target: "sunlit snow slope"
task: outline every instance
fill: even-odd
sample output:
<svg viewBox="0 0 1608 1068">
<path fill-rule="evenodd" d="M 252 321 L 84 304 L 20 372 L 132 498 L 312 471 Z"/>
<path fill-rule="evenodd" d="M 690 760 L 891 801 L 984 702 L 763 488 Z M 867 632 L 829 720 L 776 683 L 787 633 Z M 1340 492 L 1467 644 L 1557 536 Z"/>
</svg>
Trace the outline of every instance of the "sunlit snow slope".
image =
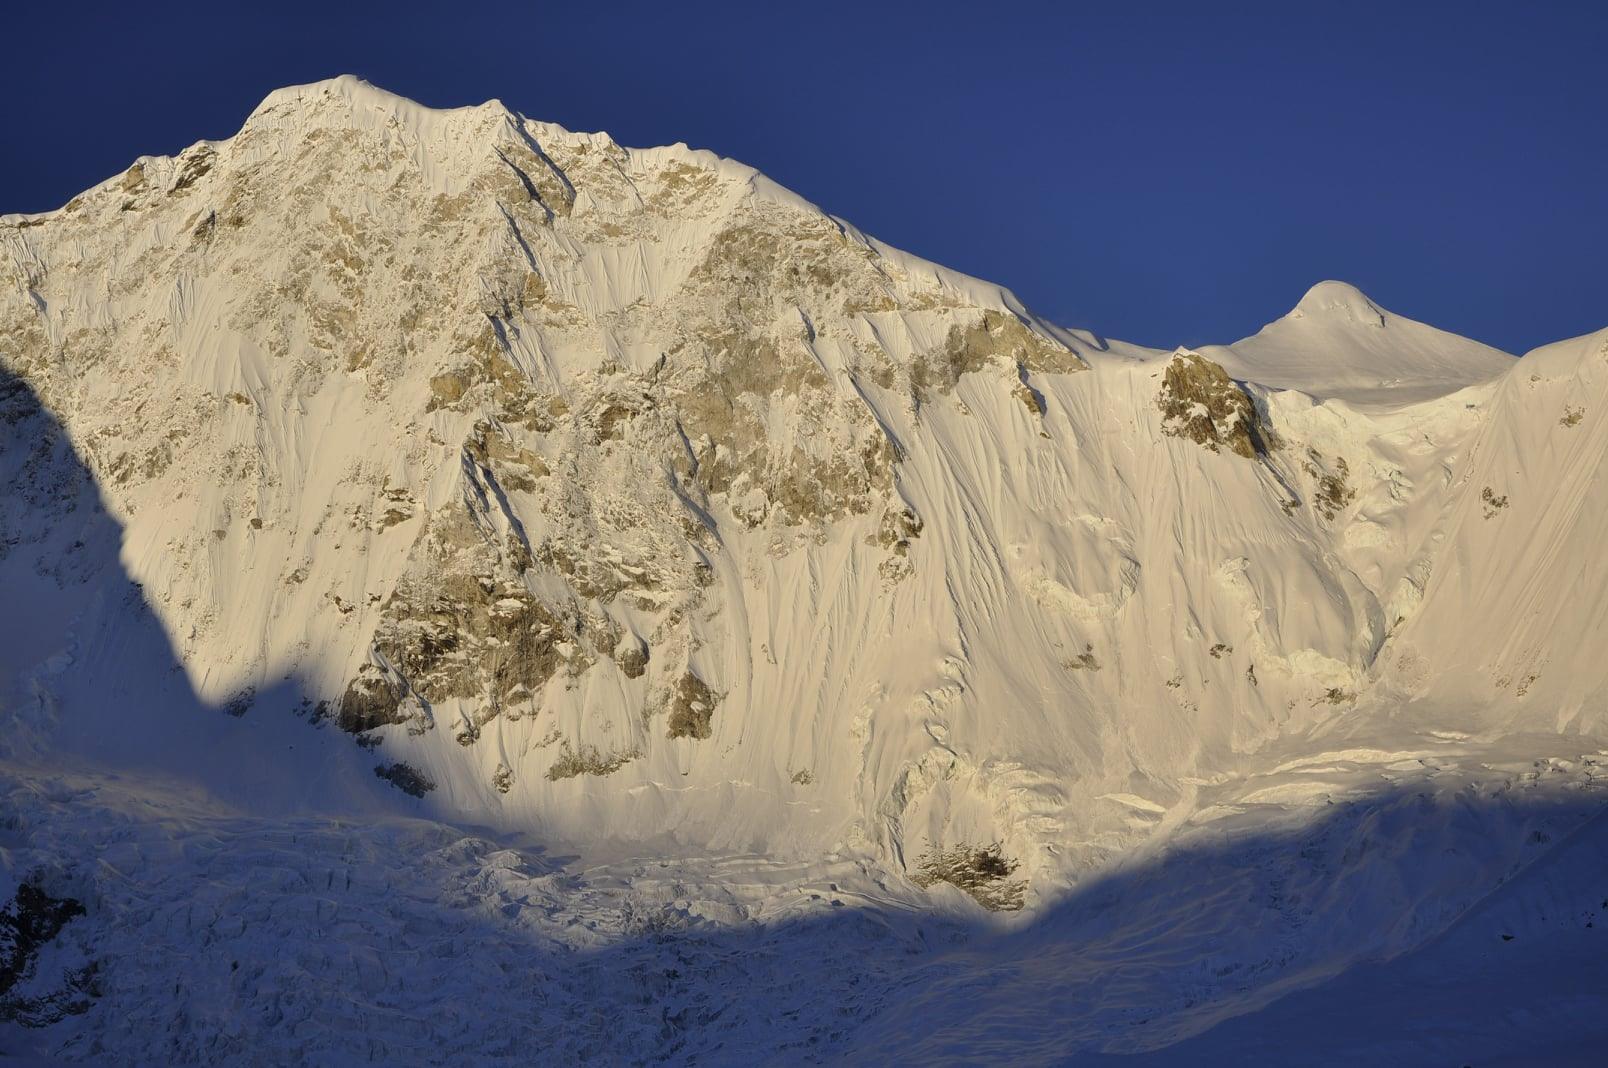
<svg viewBox="0 0 1608 1068">
<path fill-rule="evenodd" d="M 774 866 L 724 905 L 751 919 L 777 907 L 776 885 L 857 886 L 868 902 L 1050 912 L 1098 873 L 1156 858 L 1223 816 L 1270 811 L 1297 822 L 1426 767 L 1456 783 L 1496 765 L 1547 759 L 1587 798 L 1608 727 L 1608 580 L 1599 535 L 1608 523 L 1608 331 L 1515 358 L 1387 312 L 1347 285 L 1326 281 L 1252 339 L 1197 351 L 1151 351 L 1044 323 L 1007 291 L 887 248 L 739 164 L 682 145 L 638 151 L 527 119 L 498 104 L 435 112 L 348 77 L 272 93 L 232 138 L 141 161 L 50 214 L 0 217 L 0 536 L 0 708 L 7 765 L 23 784 L 65 769 L 202 791 L 265 835 L 274 820 L 431 820 L 606 854 L 681 863 L 718 885 L 718 858 L 747 854 Z M 1332 973 L 1361 952 L 1401 953 L 1455 918 L 1434 894 L 1404 899 L 1410 935 L 1310 944 L 1250 985 L 1204 980 L 1198 996 L 1217 1009 L 1185 1012 L 1138 1044 L 1168 1042 Z M 1514 863 L 1501 849 L 1458 878 L 1476 898 Z M 1034 1049 L 1049 1059 L 1103 1046 L 1093 1025 Z M 59 884 L 111 905 L 125 890 L 61 870 Z M 113 827 L 142 805 L 82 782 Z M 385 832 L 404 867 L 413 832 Z M 863 1040 L 886 1055 L 900 1039 L 872 1030 Z"/>
</svg>

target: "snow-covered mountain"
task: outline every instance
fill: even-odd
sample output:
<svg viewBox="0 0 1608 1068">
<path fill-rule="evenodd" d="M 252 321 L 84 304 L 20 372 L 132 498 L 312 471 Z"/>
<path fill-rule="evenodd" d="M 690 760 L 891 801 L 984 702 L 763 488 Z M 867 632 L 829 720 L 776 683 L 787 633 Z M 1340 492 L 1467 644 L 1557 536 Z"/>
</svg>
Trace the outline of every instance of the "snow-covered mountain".
<svg viewBox="0 0 1608 1068">
<path fill-rule="evenodd" d="M 141 161 L 50 214 L 0 217 L 0 590 L 0 711 L 13 822 L 2 858 L 16 892 L 84 908 L 13 968 L 53 1050 L 136 1062 L 301 1057 L 427 1061 L 426 1048 L 524 1062 L 544 1034 L 560 1059 L 748 1058 L 757 1052 L 897 1057 L 920 1020 L 875 996 L 835 1018 L 758 963 L 739 973 L 707 962 L 787 929 L 798 953 L 842 953 L 825 991 L 899 990 L 918 974 L 929 1019 L 975 1023 L 979 1000 L 926 963 L 932 929 L 977 940 L 984 905 L 1024 931 L 967 951 L 1021 1006 L 1107 983 L 1123 933 L 1143 929 L 1168 967 L 1128 996 L 1043 1009 L 1050 1019 L 1015 1047 L 922 1039 L 924 1061 L 1162 1047 L 1366 960 L 1414 950 L 1561 834 L 1595 817 L 1608 751 L 1608 577 L 1598 535 L 1608 521 L 1608 330 L 1514 358 L 1383 310 L 1349 285 L 1326 281 L 1253 338 L 1194 351 L 1152 351 L 1042 322 L 1007 291 L 884 246 L 741 165 L 682 145 L 639 151 L 528 119 L 498 104 L 435 112 L 348 77 L 273 92 L 232 138 Z M 582 1028 L 576 1020 L 631 1002 L 616 970 L 656 970 L 665 928 L 690 975 L 653 1026 Z M 499 1007 L 522 966 L 509 938 L 547 954 L 596 953 L 543 1007 L 529 1019 Z M 181 960 L 226 960 L 232 1002 L 165 993 Z M 1093 930 L 1087 904 L 1110 880 L 1132 889 L 1122 922 Z M 1015 971 L 1020 941 L 1049 938 L 1061 970 Z M 410 975 L 479 1009 L 397 1000 Z M 469 973 L 417 959 L 445 937 L 477 964 Z M 1317 856 L 1340 894 L 1290 888 Z M 1232 850 L 1278 829 L 1248 868 Z M 1219 918 L 1198 920 L 1202 887 L 1220 892 Z M 264 962 L 291 945 L 295 975 Z M 359 973 L 363 1006 L 341 1000 Z"/>
</svg>

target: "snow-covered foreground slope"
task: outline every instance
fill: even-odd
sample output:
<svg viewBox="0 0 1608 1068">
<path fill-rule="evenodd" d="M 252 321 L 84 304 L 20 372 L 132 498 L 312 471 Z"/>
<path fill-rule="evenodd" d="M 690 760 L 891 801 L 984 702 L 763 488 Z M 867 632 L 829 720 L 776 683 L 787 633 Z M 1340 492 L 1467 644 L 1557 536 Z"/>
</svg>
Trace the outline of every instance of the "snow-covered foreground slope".
<svg viewBox="0 0 1608 1068">
<path fill-rule="evenodd" d="M 51 1027 L 0 1033 L 9 1050 L 47 1049 L 68 1062 L 151 1064 L 646 1063 L 1104 1063 L 1100 1055 L 1159 1056 L 1180 1041 L 1178 1063 L 1239 1063 L 1265 1039 L 1284 1062 L 1331 1063 L 1344 1051 L 1382 1063 L 1524 1063 L 1571 1053 L 1583 1064 L 1603 1037 L 1602 930 L 1608 930 L 1608 874 L 1602 833 L 1608 754 L 1507 760 L 1513 750 L 1448 743 L 1420 755 L 1349 750 L 1207 790 L 1207 804 L 1158 849 L 1141 852 L 1096 875 L 1018 930 L 991 928 L 955 890 L 928 897 L 885 870 L 843 857 L 788 864 L 767 856 L 680 852 L 672 859 L 577 853 L 416 817 L 271 816 L 230 808 L 172 782 L 3 770 L 6 860 L 56 896 L 88 905 L 42 952 L 13 996 Z M 1305 1045 L 1315 1005 L 1346 1020 Z M 1314 986 L 1347 992 L 1334 1004 L 1278 997 Z M 1248 1039 L 1238 1014 L 1274 1021 Z M 1421 982 L 1424 1016 L 1405 1012 Z M 1514 983 L 1545 977 L 1542 989 L 1514 989 Z"/>
<path fill-rule="evenodd" d="M 1242 1064 L 1258 1060 L 1290 1065 L 1346 1062 L 1375 1064 L 1600 1065 L 1608 1038 L 1608 962 L 1602 943 L 1608 920 L 1608 821 L 1599 814 L 1424 946 L 1400 959 L 1364 965 L 1188 1040 L 1144 1055 L 1109 1059 L 1113 1063 L 1140 1065 Z M 1108 1063 L 1104 1058 L 1090 1057 L 1088 1064 Z"/>
<path fill-rule="evenodd" d="M 1350 287 L 1326 282 L 1253 339 L 1194 352 L 1147 351 L 1043 323 L 1006 291 L 886 248 L 738 164 L 680 146 L 635 151 L 486 106 L 435 112 L 345 78 L 272 93 L 234 138 L 146 160 L 46 216 L 0 216 L 0 590 L 0 712 L 12 819 L 3 866 L 29 906 L 4 1014 L 44 1025 L 43 1048 L 119 1062 L 410 1061 L 447 1048 L 483 1060 L 803 1057 L 1026 1057 L 1157 1049 L 1367 961 L 1408 954 L 1595 811 L 1608 708 L 1608 576 L 1595 543 L 1608 518 L 1608 331 L 1513 358 L 1381 310 Z M 188 956 L 218 973 L 173 985 Z"/>
</svg>

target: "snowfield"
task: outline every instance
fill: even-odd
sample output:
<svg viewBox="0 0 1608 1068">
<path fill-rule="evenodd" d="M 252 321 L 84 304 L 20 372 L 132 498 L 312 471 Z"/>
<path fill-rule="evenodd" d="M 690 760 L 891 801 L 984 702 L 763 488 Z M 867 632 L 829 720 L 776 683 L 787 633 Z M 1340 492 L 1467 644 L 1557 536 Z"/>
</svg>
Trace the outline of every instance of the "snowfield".
<svg viewBox="0 0 1608 1068">
<path fill-rule="evenodd" d="M 13 997 L 56 993 L 92 962 L 91 1007 L 40 1031 L 8 1034 L 10 1051 L 46 1046 L 63 1062 L 211 1064 L 937 1062 L 1105 1063 L 1096 1054 L 1167 1063 L 1237 1063 L 1272 1055 L 1280 1062 L 1593 1063 L 1608 1020 L 1608 970 L 1600 942 L 1608 928 L 1608 754 L 1504 764 L 1490 751 L 1453 743 L 1428 756 L 1367 754 L 1209 789 L 1201 810 L 1166 840 L 1107 868 L 1018 924 L 989 922 L 956 890 L 930 897 L 860 860 L 835 856 L 800 865 L 752 855 L 622 859 L 471 831 L 419 817 L 263 817 L 231 810 L 173 783 L 5 772 L 6 860 L 53 894 L 86 902 L 92 919 L 69 922 Z M 1315 776 L 1297 796 L 1269 797 L 1281 782 Z"/>
<path fill-rule="evenodd" d="M 1007 291 L 884 246 L 741 165 L 682 145 L 639 151 L 528 119 L 498 104 L 436 112 L 347 77 L 272 93 L 233 138 L 142 160 L 53 213 L 0 219 L 0 1064 L 681 1063 L 1598 1063 L 1608 1040 L 1608 807 L 1608 555 L 1608 330 L 1513 357 L 1384 310 L 1349 285 L 1326 281 L 1251 339 L 1197 350 L 1152 351 L 1043 322 Z"/>
</svg>

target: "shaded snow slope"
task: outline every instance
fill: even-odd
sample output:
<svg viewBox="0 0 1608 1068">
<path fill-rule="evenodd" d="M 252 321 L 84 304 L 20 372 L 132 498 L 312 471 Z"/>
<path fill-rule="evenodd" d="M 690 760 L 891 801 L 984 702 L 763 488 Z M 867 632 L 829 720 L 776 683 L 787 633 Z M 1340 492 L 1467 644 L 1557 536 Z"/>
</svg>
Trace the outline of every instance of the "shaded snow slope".
<svg viewBox="0 0 1608 1068">
<path fill-rule="evenodd" d="M 471 940 L 500 976 L 522 976 L 519 953 L 494 949 L 512 915 L 555 954 L 576 950 L 592 926 L 636 933 L 627 905 L 576 916 L 592 867 L 746 946 L 775 949 L 740 981 L 766 985 L 812 937 L 846 948 L 862 926 L 897 956 L 984 921 L 978 902 L 1026 906 L 1012 923 L 1057 946 L 1038 967 L 991 958 L 1057 1025 L 1019 1024 L 1022 1055 L 1156 1048 L 1375 955 L 1398 956 L 1436 934 L 1526 852 L 1527 824 L 1497 817 L 1489 843 L 1455 813 L 1460 790 L 1502 797 L 1536 760 L 1565 762 L 1573 820 L 1593 810 L 1608 688 L 1602 568 L 1603 335 L 1512 358 L 1382 311 L 1350 287 L 1324 282 L 1288 317 L 1236 345 L 1160 353 L 1043 323 L 1007 291 L 886 247 L 741 165 L 682 145 L 639 151 L 528 119 L 497 103 L 439 112 L 343 77 L 272 93 L 233 138 L 138 162 L 52 214 L 0 217 L 0 587 L 15 610 L 0 614 L 0 744 L 24 819 L 4 870 L 88 895 L 78 945 L 109 969 L 104 1006 L 56 1045 L 121 1058 L 244 1060 L 272 1014 L 230 1031 L 283 985 L 336 989 L 359 973 L 374 1003 L 296 1002 L 307 1028 L 351 1037 L 354 1060 L 402 1061 L 446 1036 L 477 1056 L 514 1056 L 546 1028 L 572 1026 L 600 974 L 574 971 L 551 1013 L 482 1033 L 472 1007 L 419 1026 L 426 994 L 378 1038 L 359 1023 L 419 967 L 431 992 L 502 984 L 435 960 L 437 922 Z M 347 959 L 308 945 L 296 968 L 199 1015 L 131 975 L 113 929 L 150 934 L 192 886 L 164 864 L 195 849 L 216 856 L 238 901 L 259 858 L 276 880 L 264 927 L 279 942 L 325 924 Z M 1416 868 L 1338 938 L 1324 935 L 1341 899 L 1292 920 L 1281 886 L 1310 877 L 1284 846 L 1321 837 L 1333 804 L 1394 858 L 1413 834 L 1408 782 L 1428 776 L 1448 849 L 1479 853 L 1471 867 Z M 710 1056 L 746 1029 L 793 1028 L 808 1047 L 890 1055 L 917 1027 L 889 993 L 840 1018 L 790 1016 L 803 987 L 719 1021 L 725 950 L 712 949 L 652 1035 Z M 1230 970 L 1212 979 L 1215 927 L 1183 928 L 1179 862 L 1226 830 L 1280 833 L 1254 888 L 1207 861 L 1245 938 Z M 970 988 L 888 960 L 844 969 L 837 999 L 878 981 L 947 1017 Z M 1058 968 L 1102 989 L 1138 943 L 1159 954 L 1118 1002 L 1055 1005 Z M 104 1031 L 121 1012 L 205 1016 L 189 1049 Z M 1143 869 L 1135 911 L 1109 930 L 1078 926 L 1100 880 Z M 765 926 L 804 900 L 855 919 L 793 941 Z M 409 862 L 429 845 L 442 896 L 408 897 Z M 126 835 L 141 843 L 119 883 L 88 860 Z M 651 1035 L 585 1032 L 622 1059 L 650 1059 Z M 172 960 L 217 934 L 208 922 L 167 928 Z M 347 835 L 355 891 L 320 897 Z M 73 826 L 53 798 L 61 775 L 94 815 Z M 513 849 L 513 890 L 473 858 Z M 285 834 L 330 862 L 301 865 Z M 1172 974 L 1207 975 L 1180 996 Z M 635 948 L 600 970 L 640 965 Z"/>
<path fill-rule="evenodd" d="M 1418 752 L 1336 751 L 1292 768 L 1221 784 L 1166 848 L 1138 855 L 1071 892 L 1020 932 L 989 928 L 946 886 L 933 899 L 884 871 L 840 858 L 791 865 L 768 857 L 682 852 L 674 861 L 597 856 L 401 814 L 359 821 L 316 815 L 266 817 L 220 804 L 170 781 L 0 768 L 0 795 L 14 824 L 1 838 L 11 871 L 86 907 L 41 952 L 17 994 L 42 1000 L 62 991 L 93 989 L 89 1007 L 40 1031 L 0 1033 L 6 1051 L 41 1047 L 69 1063 L 155 1064 L 378 1063 L 574 1064 L 929 1063 L 1104 1064 L 1106 1055 L 1236 1064 L 1249 1026 L 1293 1063 L 1332 1063 L 1335 1053 L 1367 1051 L 1401 1065 L 1467 1057 L 1474 1034 L 1490 1056 L 1551 1058 L 1601 1034 L 1598 931 L 1605 922 L 1601 819 L 1606 753 L 1516 760 L 1513 749 L 1444 742 Z M 1537 982 L 1533 991 L 1512 991 L 1506 980 Z"/>
<path fill-rule="evenodd" d="M 1190 1039 L 1146 1055 L 1088 1058 L 1088 1064 L 1157 1065 L 1233 1065 L 1269 1059 L 1288 1065 L 1358 1062 L 1381 1065 L 1457 1064 L 1586 1066 L 1599 1064 L 1608 1038 L 1608 959 L 1601 944 L 1608 935 L 1608 819 L 1598 815 L 1423 947 L 1400 959 L 1366 964 Z"/>
</svg>

